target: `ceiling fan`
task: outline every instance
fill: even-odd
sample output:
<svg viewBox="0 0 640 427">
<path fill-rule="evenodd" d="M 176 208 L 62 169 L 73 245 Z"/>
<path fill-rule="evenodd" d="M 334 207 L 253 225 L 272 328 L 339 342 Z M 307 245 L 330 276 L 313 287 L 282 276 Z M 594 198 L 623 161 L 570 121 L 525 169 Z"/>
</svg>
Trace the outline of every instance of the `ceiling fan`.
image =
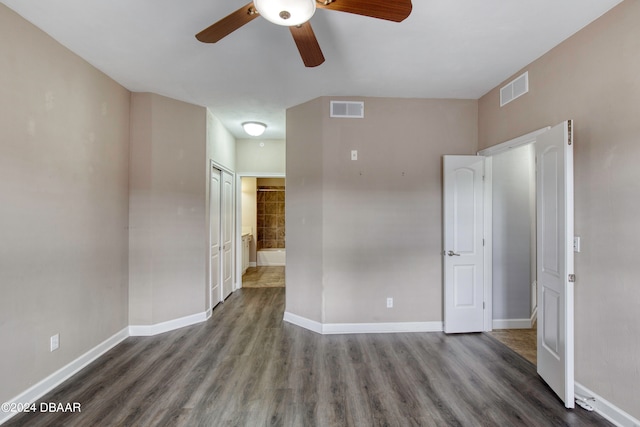
<svg viewBox="0 0 640 427">
<path fill-rule="evenodd" d="M 304 63 L 306 67 L 314 67 L 323 63 L 325 59 L 309 21 L 317 8 L 339 11 L 397 22 L 401 22 L 408 17 L 412 9 L 411 0 L 255 0 L 198 33 L 195 37 L 200 41 L 206 43 L 215 43 L 252 20 L 260 16 L 277 25 L 288 26 Z"/>
</svg>

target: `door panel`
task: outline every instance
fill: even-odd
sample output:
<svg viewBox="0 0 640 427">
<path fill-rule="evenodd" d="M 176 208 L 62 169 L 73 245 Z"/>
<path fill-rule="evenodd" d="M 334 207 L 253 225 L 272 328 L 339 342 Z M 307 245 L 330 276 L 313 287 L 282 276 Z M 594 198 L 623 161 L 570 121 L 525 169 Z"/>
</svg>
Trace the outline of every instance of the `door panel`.
<svg viewBox="0 0 640 427">
<path fill-rule="evenodd" d="M 444 211 L 444 292 L 445 296 L 444 313 L 444 329 L 446 333 L 476 332 L 484 330 L 483 279 L 484 272 L 483 233 L 483 190 L 484 156 L 444 156 L 444 189 L 443 193 Z"/>
<path fill-rule="evenodd" d="M 221 277 L 221 258 L 220 217 L 221 199 L 220 195 L 221 183 L 221 172 L 217 169 L 211 166 L 210 177 L 210 306 L 213 307 L 222 300 L 221 285 L 220 287 Z"/>
<path fill-rule="evenodd" d="M 233 290 L 234 254 L 233 246 L 234 226 L 234 219 L 233 210 L 234 193 L 233 176 L 229 173 L 222 171 L 222 216 L 221 220 L 222 228 L 222 251 L 223 255 L 222 270 L 222 289 L 223 299 L 227 298 Z"/>
<path fill-rule="evenodd" d="M 538 136 L 536 140 L 537 230 L 538 331 L 538 344 L 537 349 L 538 373 L 564 402 L 567 408 L 574 408 L 573 284 L 568 277 L 573 274 L 573 144 L 571 132 L 572 125 L 571 121 L 567 121 Z"/>
</svg>

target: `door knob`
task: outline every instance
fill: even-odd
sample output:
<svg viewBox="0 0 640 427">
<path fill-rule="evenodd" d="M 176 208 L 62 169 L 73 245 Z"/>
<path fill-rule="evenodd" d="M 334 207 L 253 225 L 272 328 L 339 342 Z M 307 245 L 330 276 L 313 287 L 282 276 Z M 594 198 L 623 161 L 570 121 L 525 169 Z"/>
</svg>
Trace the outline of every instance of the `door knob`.
<svg viewBox="0 0 640 427">
<path fill-rule="evenodd" d="M 454 251 L 449 250 L 447 253 L 448 256 L 460 256 L 460 254 L 458 253 L 452 252 Z"/>
</svg>

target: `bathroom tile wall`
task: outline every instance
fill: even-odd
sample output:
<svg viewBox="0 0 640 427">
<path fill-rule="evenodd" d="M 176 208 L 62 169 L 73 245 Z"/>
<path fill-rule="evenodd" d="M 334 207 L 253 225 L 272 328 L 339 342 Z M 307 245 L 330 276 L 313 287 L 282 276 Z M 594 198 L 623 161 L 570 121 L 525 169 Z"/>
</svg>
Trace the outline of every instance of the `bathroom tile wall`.
<svg viewBox="0 0 640 427">
<path fill-rule="evenodd" d="M 257 249 L 272 248 L 285 248 L 285 187 L 281 186 L 259 186 L 257 193 Z"/>
</svg>

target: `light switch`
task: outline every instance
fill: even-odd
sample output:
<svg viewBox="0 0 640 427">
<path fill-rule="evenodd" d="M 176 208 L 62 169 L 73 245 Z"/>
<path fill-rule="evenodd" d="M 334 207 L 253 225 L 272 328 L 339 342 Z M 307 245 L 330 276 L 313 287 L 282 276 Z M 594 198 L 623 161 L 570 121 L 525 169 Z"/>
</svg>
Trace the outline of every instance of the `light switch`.
<svg viewBox="0 0 640 427">
<path fill-rule="evenodd" d="M 580 252 L 580 237 L 578 236 L 574 236 L 574 243 L 573 241 L 574 252 Z"/>
<path fill-rule="evenodd" d="M 352 150 L 351 153 L 351 160 L 355 161 L 355 159 L 356 161 L 358 157 L 358 153 L 357 150 Z"/>
</svg>

